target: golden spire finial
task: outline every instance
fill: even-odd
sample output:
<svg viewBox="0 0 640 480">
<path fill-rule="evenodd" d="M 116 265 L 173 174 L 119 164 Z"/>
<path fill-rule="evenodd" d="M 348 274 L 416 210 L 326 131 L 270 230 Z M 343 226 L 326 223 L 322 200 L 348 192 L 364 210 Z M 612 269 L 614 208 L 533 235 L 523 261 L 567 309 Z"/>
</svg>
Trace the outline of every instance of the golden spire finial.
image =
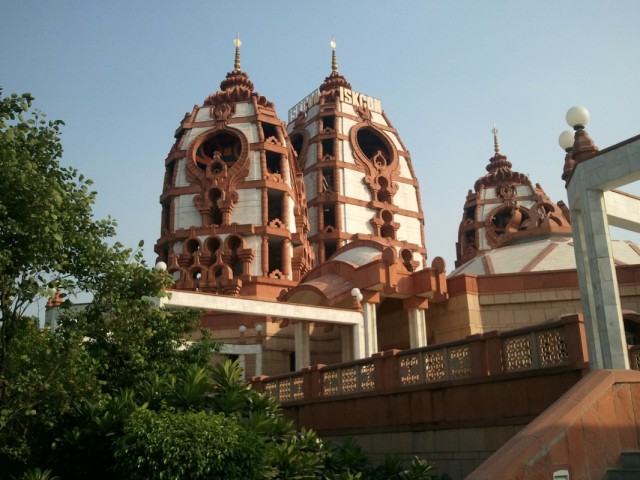
<svg viewBox="0 0 640 480">
<path fill-rule="evenodd" d="M 492 131 L 494 138 L 494 151 L 496 155 L 499 155 L 500 151 L 499 150 L 499 146 L 497 134 L 498 134 L 498 130 L 496 127 L 495 122 L 493 125 Z"/>
<path fill-rule="evenodd" d="M 336 43 L 334 38 L 332 35 L 332 41 L 331 39 L 330 45 L 332 49 L 332 69 L 333 73 L 338 71 L 338 67 L 336 53 Z"/>
<path fill-rule="evenodd" d="M 240 58 L 240 47 L 242 43 L 239 37 L 239 35 L 236 31 L 236 35 L 234 40 L 235 50 L 235 56 L 234 69 L 235 71 L 239 71 L 241 67 Z"/>
</svg>

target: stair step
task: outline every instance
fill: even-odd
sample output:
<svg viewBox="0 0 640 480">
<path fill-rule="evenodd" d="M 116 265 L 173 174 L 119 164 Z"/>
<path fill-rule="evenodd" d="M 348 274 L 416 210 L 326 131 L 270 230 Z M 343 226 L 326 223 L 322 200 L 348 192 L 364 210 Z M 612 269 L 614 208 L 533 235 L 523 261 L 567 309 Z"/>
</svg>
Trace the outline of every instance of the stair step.
<svg viewBox="0 0 640 480">
<path fill-rule="evenodd" d="M 621 454 L 622 464 L 623 468 L 628 468 L 640 469 L 640 451 L 622 451 Z"/>
<path fill-rule="evenodd" d="M 607 471 L 606 480 L 636 480 L 640 479 L 640 468 L 636 469 L 622 468 L 608 468 Z"/>
</svg>

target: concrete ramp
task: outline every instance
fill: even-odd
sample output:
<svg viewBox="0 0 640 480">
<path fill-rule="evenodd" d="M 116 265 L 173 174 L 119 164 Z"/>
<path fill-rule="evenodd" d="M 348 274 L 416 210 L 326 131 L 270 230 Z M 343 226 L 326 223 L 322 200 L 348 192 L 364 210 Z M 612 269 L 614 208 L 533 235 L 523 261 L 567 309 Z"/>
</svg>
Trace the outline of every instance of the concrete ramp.
<svg viewBox="0 0 640 480">
<path fill-rule="evenodd" d="M 526 479 L 604 479 L 608 469 L 620 465 L 622 450 L 639 450 L 640 414 L 640 372 L 629 370 L 598 370 L 588 374 L 550 407 L 505 444 L 468 476 L 467 480 Z"/>
</svg>

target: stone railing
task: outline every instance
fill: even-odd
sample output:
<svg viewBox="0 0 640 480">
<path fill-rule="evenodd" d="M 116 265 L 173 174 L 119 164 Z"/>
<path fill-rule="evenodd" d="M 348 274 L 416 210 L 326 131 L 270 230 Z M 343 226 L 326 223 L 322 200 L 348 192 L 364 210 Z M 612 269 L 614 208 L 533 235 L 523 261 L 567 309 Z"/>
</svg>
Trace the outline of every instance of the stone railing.
<svg viewBox="0 0 640 480">
<path fill-rule="evenodd" d="M 270 377 L 256 377 L 252 379 L 253 387 L 268 393 L 283 403 L 307 401 L 346 395 L 380 393 L 395 391 L 414 386 L 442 385 L 442 382 L 456 382 L 558 367 L 584 369 L 588 367 L 583 321 L 581 315 L 570 315 L 553 322 L 506 332 L 491 332 L 471 336 L 462 341 L 402 351 L 394 350 L 377 353 L 370 358 L 334 365 L 314 365 L 294 373 Z"/>
</svg>

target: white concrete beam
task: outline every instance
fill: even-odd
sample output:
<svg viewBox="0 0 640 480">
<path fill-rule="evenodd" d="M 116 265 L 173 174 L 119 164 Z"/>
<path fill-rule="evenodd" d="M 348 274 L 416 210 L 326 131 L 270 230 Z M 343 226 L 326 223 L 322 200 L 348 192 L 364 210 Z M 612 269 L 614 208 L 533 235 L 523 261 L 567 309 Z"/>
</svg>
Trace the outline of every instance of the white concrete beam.
<svg viewBox="0 0 640 480">
<path fill-rule="evenodd" d="M 640 233 L 640 198 L 614 190 L 604 192 L 604 196 L 606 211 L 610 225 Z"/>
<path fill-rule="evenodd" d="M 362 314 L 355 310 L 341 309 L 329 307 L 321 307 L 297 304 L 273 302 L 210 294 L 168 290 L 169 297 L 155 299 L 156 304 L 163 306 L 190 307 L 221 312 L 260 316 L 267 315 L 295 320 L 313 321 L 349 325 L 362 325 Z"/>
</svg>

